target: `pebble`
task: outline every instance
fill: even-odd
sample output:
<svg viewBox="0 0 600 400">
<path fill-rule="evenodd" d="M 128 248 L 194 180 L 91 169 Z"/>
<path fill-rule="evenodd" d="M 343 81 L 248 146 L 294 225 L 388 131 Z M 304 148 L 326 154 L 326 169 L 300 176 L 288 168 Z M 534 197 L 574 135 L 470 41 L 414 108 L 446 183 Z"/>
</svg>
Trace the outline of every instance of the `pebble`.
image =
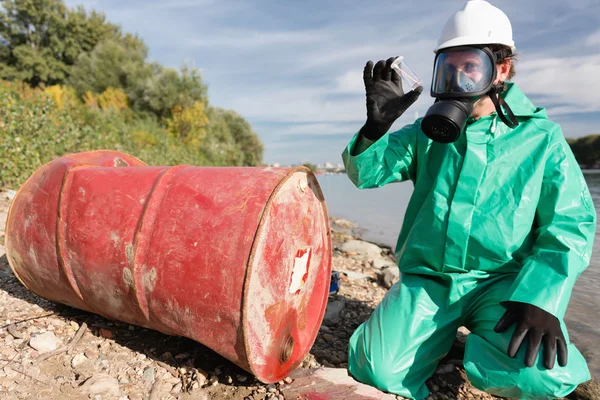
<svg viewBox="0 0 600 400">
<path fill-rule="evenodd" d="M 211 386 L 215 386 L 218 385 L 219 381 L 218 383 L 218 377 L 215 375 L 214 375 L 210 378 L 209 383 Z"/>
<path fill-rule="evenodd" d="M 149 383 L 154 383 L 155 377 L 155 371 L 153 367 L 146 367 L 143 372 L 143 380 Z"/>
<path fill-rule="evenodd" d="M 293 381 L 294 380 L 290 377 L 286 377 L 284 380 L 285 383 L 287 384 L 291 384 Z"/>
<path fill-rule="evenodd" d="M 84 363 L 89 359 L 83 354 L 78 354 L 72 358 L 71 362 L 71 366 L 74 368 L 75 368 Z"/>
<path fill-rule="evenodd" d="M 191 355 L 188 353 L 179 353 L 181 354 L 177 354 L 175 357 L 176 360 L 180 360 L 189 358 Z"/>
<path fill-rule="evenodd" d="M 33 336 L 32 337 L 29 342 L 30 346 L 41 353 L 52 351 L 58 348 L 58 347 L 61 342 L 52 332 L 48 332 Z"/>
<path fill-rule="evenodd" d="M 247 377 L 244 375 L 237 375 L 236 377 L 239 382 L 243 383 L 247 381 Z"/>
<path fill-rule="evenodd" d="M 345 306 L 345 301 L 337 300 L 329 302 L 328 303 L 323 321 L 323 325 L 324 324 L 328 326 L 335 325 L 339 323 L 341 319 L 341 313 Z"/>
<path fill-rule="evenodd" d="M 182 388 L 182 386 L 181 382 L 174 384 L 171 390 L 171 393 L 177 394 L 177 393 L 181 392 Z"/>
<path fill-rule="evenodd" d="M 81 388 L 85 393 L 91 395 L 95 395 L 104 394 L 114 396 L 120 396 L 119 384 L 117 379 L 105 374 L 96 374 L 85 381 Z"/>
<path fill-rule="evenodd" d="M 79 325 L 76 321 L 70 321 L 70 326 L 76 330 L 78 330 L 80 326 Z"/>
<path fill-rule="evenodd" d="M 207 376 L 206 372 L 199 370 L 196 376 L 196 378 L 200 386 L 201 387 L 205 385 L 208 379 L 208 374 Z"/>
<path fill-rule="evenodd" d="M 439 374 L 446 374 L 450 373 L 454 371 L 454 365 L 450 364 L 444 364 L 437 369 L 436 373 Z"/>
<path fill-rule="evenodd" d="M 113 333 L 111 330 L 105 329 L 100 329 L 100 336 L 101 336 L 108 339 L 112 339 L 113 337 Z"/>
<path fill-rule="evenodd" d="M 333 335 L 329 334 L 324 334 L 323 337 L 324 340 L 328 342 L 330 342 L 336 339 L 335 338 Z"/>
</svg>

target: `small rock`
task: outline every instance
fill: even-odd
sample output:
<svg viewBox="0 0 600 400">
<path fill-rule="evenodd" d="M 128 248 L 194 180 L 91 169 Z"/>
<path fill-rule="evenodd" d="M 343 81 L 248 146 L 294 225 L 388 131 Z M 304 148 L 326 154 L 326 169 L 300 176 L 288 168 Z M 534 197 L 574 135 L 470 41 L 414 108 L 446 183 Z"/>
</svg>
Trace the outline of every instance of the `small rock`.
<svg viewBox="0 0 600 400">
<path fill-rule="evenodd" d="M 217 375 L 220 375 L 222 373 L 221 369 L 217 367 L 217 368 L 214 369 L 214 373 Z"/>
<path fill-rule="evenodd" d="M 323 325 L 318 329 L 321 331 L 325 332 L 329 332 L 330 330 L 330 328 L 325 325 Z"/>
<path fill-rule="evenodd" d="M 9 190 L 5 192 L 4 191 L 3 195 L 7 200 L 11 200 L 12 201 L 16 195 L 17 192 L 14 190 Z"/>
<path fill-rule="evenodd" d="M 274 384 L 271 384 L 267 385 L 267 391 L 270 393 L 275 393 L 277 390 L 275 385 Z"/>
<path fill-rule="evenodd" d="M 373 256 L 377 256 L 381 255 L 382 249 L 378 246 L 374 244 L 359 240 L 351 240 L 344 242 L 339 249 L 347 253 L 356 253 L 362 255 Z"/>
<path fill-rule="evenodd" d="M 175 357 L 176 360 L 181 360 L 186 359 L 190 357 L 190 354 L 188 353 L 179 353 L 181 354 L 177 354 Z"/>
<path fill-rule="evenodd" d="M 373 259 L 371 263 L 374 268 L 381 269 L 389 267 L 397 267 L 397 264 L 393 261 L 388 259 L 382 258 L 375 258 L 377 259 Z"/>
<path fill-rule="evenodd" d="M 41 353 L 52 351 L 58 348 L 61 342 L 52 332 L 45 332 L 45 333 L 34 336 L 30 339 L 29 345 L 33 348 Z"/>
<path fill-rule="evenodd" d="M 92 349 L 87 349 L 84 351 L 84 355 L 89 359 L 94 360 L 98 358 L 98 352 Z"/>
<path fill-rule="evenodd" d="M 218 383 L 218 377 L 215 375 L 214 375 L 210 378 L 209 383 L 211 386 L 215 386 L 218 385 L 219 381 Z"/>
<path fill-rule="evenodd" d="M 378 280 L 382 285 L 388 289 L 391 288 L 394 284 L 400 280 L 400 273 L 398 267 L 394 266 L 395 267 L 389 267 L 384 269 L 380 272 L 377 273 Z"/>
<path fill-rule="evenodd" d="M 208 374 L 204 371 L 198 368 L 196 378 L 200 386 L 201 387 L 205 385 L 208 379 Z"/>
<path fill-rule="evenodd" d="M 136 358 L 141 361 L 145 360 L 147 358 L 146 355 L 142 354 L 138 354 L 138 356 Z"/>
<path fill-rule="evenodd" d="M 328 303 L 323 321 L 323 325 L 334 325 L 339 323 L 341 318 L 341 313 L 345 306 L 344 302 L 340 300 L 336 300 Z"/>
<path fill-rule="evenodd" d="M 287 384 L 291 384 L 293 381 L 294 380 L 290 377 L 286 377 L 284 380 L 285 383 Z"/>
<path fill-rule="evenodd" d="M 247 381 L 247 377 L 244 375 L 237 375 L 236 377 L 239 382 L 243 383 Z"/>
<path fill-rule="evenodd" d="M 179 382 L 172 387 L 171 392 L 171 393 L 175 394 L 180 393 L 182 389 L 182 386 L 181 382 Z"/>
<path fill-rule="evenodd" d="M 113 333 L 111 330 L 105 329 L 100 329 L 100 336 L 101 336 L 108 339 L 112 339 L 113 337 Z"/>
<path fill-rule="evenodd" d="M 354 280 L 358 280 L 367 279 L 368 277 L 367 275 L 360 273 L 352 271 L 346 271 L 340 270 L 341 273 L 345 275 L 348 279 Z"/>
<path fill-rule="evenodd" d="M 71 361 L 71 365 L 73 368 L 77 368 L 80 365 L 87 361 L 89 359 L 83 354 L 77 354 L 77 355 L 73 357 Z"/>
<path fill-rule="evenodd" d="M 153 367 L 147 367 L 144 369 L 143 376 L 144 381 L 148 382 L 149 383 L 154 383 L 155 377 L 155 371 Z"/>
<path fill-rule="evenodd" d="M 454 365 L 450 364 L 446 364 L 441 366 L 437 369 L 436 374 L 446 374 L 450 373 L 454 371 Z"/>
<path fill-rule="evenodd" d="M 120 396 L 119 384 L 117 379 L 105 374 L 96 374 L 85 381 L 81 388 L 85 393 L 93 396 L 103 394 L 114 396 Z"/>
<path fill-rule="evenodd" d="M 225 379 L 226 383 L 228 384 L 232 384 L 233 380 L 230 376 L 226 376 Z"/>
<path fill-rule="evenodd" d="M 434 384 L 433 386 L 432 384 L 431 390 L 435 392 L 439 391 L 440 390 L 439 386 Z"/>
<path fill-rule="evenodd" d="M 323 337 L 324 340 L 328 342 L 330 342 L 336 339 L 335 338 L 333 335 L 329 334 L 324 334 Z"/>
<path fill-rule="evenodd" d="M 70 321 L 70 326 L 76 330 L 78 330 L 80 326 L 79 325 L 76 321 Z"/>
<path fill-rule="evenodd" d="M 128 327 L 129 332 L 130 331 L 135 331 L 136 328 L 134 327 L 136 326 L 130 325 Z"/>
</svg>

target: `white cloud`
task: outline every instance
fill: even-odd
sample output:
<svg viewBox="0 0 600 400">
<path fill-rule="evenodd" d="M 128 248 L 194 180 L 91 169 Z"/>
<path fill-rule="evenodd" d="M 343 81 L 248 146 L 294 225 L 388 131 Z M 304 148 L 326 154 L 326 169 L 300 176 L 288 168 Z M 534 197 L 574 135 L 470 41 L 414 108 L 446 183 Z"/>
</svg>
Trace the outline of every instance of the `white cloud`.
<svg viewBox="0 0 600 400">
<path fill-rule="evenodd" d="M 202 47 L 236 49 L 245 51 L 258 49 L 264 47 L 289 46 L 320 43 L 324 38 L 323 32 L 318 30 L 294 31 L 268 31 L 237 29 L 222 29 L 217 32 L 205 33 L 199 36 L 201 38 L 192 38 L 185 40 L 185 43 L 195 48 Z"/>
<path fill-rule="evenodd" d="M 600 54 L 585 55 L 565 58 L 551 57 L 541 54 L 536 58 L 518 63 L 517 82 L 526 94 L 544 96 L 545 105 L 541 105 L 550 109 L 554 115 L 582 112 L 592 112 L 600 110 L 600 67 Z"/>
<path fill-rule="evenodd" d="M 596 49 L 600 47 L 600 30 L 597 31 L 587 36 L 584 40 L 584 44 L 591 47 L 596 47 Z"/>
</svg>

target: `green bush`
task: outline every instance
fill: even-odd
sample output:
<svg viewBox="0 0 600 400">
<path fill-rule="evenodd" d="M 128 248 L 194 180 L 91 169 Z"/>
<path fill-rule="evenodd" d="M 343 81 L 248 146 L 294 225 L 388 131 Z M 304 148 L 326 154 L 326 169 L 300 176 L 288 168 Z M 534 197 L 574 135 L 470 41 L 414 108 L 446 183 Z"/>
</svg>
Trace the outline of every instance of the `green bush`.
<svg viewBox="0 0 600 400">
<path fill-rule="evenodd" d="M 208 114 L 213 118 L 207 126 L 206 140 L 189 143 L 171 134 L 154 118 L 145 118 L 130 110 L 100 109 L 90 107 L 80 102 L 55 103 L 55 96 L 21 83 L 4 82 L 0 83 L 0 153 L 3 157 L 0 172 L 0 188 L 17 188 L 40 166 L 55 158 L 66 154 L 90 150 L 105 149 L 122 151 L 137 157 L 150 165 L 173 165 L 182 164 L 220 166 L 227 165 L 258 165 L 262 160 L 262 146 L 259 140 L 256 149 L 246 149 L 246 140 L 234 140 L 232 136 L 225 140 L 222 133 L 235 128 L 228 125 L 228 121 L 212 108 Z M 244 158 L 253 162 L 243 162 Z M 255 135 L 250 129 L 248 134 Z M 252 155 L 245 154 L 252 150 Z"/>
</svg>

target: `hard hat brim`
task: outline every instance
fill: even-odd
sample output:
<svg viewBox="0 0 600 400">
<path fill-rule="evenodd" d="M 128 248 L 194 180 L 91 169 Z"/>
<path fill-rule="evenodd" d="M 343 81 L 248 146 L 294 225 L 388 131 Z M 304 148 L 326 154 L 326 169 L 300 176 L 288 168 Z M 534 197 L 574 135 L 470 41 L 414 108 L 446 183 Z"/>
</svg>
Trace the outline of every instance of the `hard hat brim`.
<svg viewBox="0 0 600 400">
<path fill-rule="evenodd" d="M 439 45 L 434 49 L 434 53 L 436 53 L 440 50 L 451 47 L 464 46 L 475 45 L 498 44 L 504 45 L 510 47 L 513 51 L 515 50 L 514 41 L 500 40 L 494 40 L 494 38 L 485 38 L 488 40 L 483 40 L 479 37 L 469 36 L 462 36 L 444 42 Z"/>
</svg>

